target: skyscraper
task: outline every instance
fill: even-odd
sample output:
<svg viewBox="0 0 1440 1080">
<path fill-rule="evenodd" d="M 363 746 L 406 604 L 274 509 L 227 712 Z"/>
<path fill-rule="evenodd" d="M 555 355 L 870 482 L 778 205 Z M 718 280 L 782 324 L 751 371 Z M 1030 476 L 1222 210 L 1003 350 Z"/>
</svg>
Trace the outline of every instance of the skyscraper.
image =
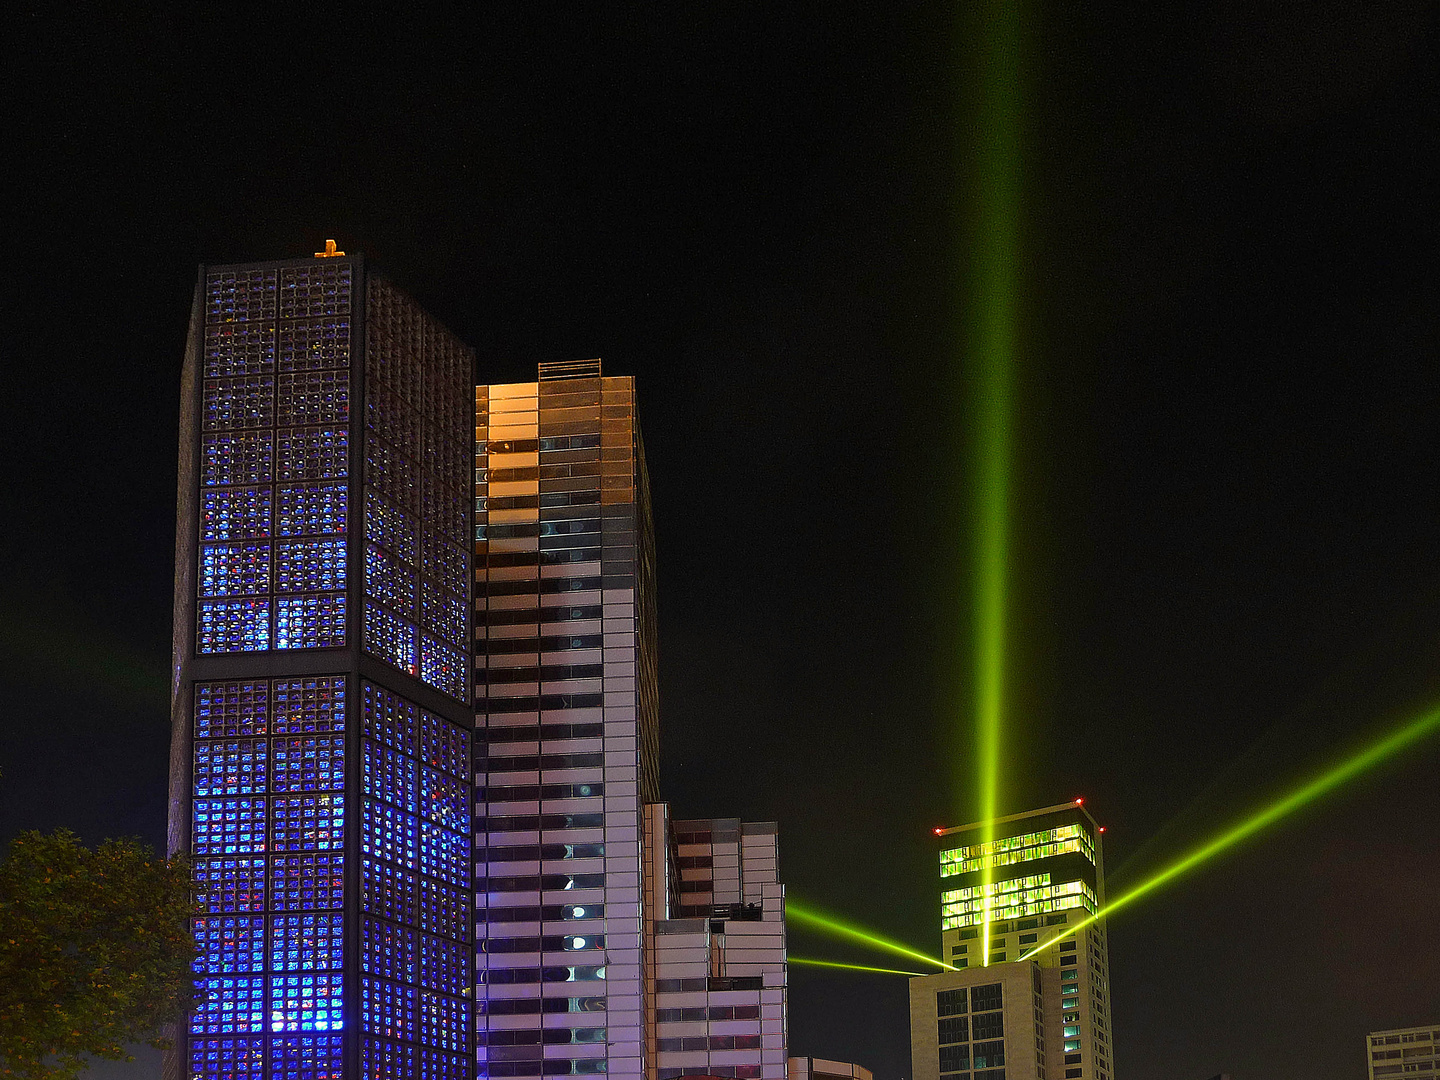
<svg viewBox="0 0 1440 1080">
<path fill-rule="evenodd" d="M 479 1069 L 488 1076 L 599 1075 L 641 1080 L 645 1073 L 646 961 L 643 900 L 642 805 L 656 801 L 658 744 L 653 549 L 647 479 L 631 377 L 602 377 L 599 360 L 540 365 L 537 382 L 483 386 L 475 390 L 476 711 L 477 973 Z"/>
<path fill-rule="evenodd" d="M 469 490 L 472 353 L 401 291 L 331 245 L 316 258 L 201 268 L 182 373 L 173 666 L 170 849 L 194 854 L 201 914 L 196 923 L 203 1002 L 184 1025 L 166 1074 L 204 1080 L 338 1080 L 344 1078 L 463 1080 L 471 1075 L 470 626 Z"/>
<path fill-rule="evenodd" d="M 658 802 L 654 552 L 646 471 L 632 378 L 603 376 L 599 360 L 540 365 L 537 382 L 482 386 L 476 390 L 476 757 L 478 1074 L 496 1077 L 604 1074 L 650 1080 L 696 1075 L 783 1080 L 785 1073 L 785 955 L 782 889 L 778 881 L 775 826 L 728 819 L 671 823 L 668 806 Z"/>
<path fill-rule="evenodd" d="M 1100 829 L 1079 800 L 995 820 L 987 842 L 979 824 L 939 830 L 943 958 L 957 970 L 911 979 L 912 1066 L 916 1080 L 1077 1080 L 1110 1080 L 1113 1074 L 1109 1016 L 1108 947 L 1104 921 L 1091 923 L 1062 941 L 1059 936 L 1105 904 Z"/>
</svg>

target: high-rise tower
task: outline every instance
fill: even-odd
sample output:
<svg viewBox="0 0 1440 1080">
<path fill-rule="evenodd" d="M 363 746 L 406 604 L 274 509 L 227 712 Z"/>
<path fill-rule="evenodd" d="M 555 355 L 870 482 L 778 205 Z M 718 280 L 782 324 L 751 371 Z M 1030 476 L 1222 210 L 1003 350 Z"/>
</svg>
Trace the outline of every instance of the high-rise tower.
<svg viewBox="0 0 1440 1080">
<path fill-rule="evenodd" d="M 981 824 L 939 830 L 943 956 L 956 970 L 910 980 L 912 1063 L 915 1080 L 1109 1080 L 1113 1075 L 1109 1014 L 1108 947 L 1104 921 L 1092 922 L 1062 940 L 1060 936 L 1104 906 L 1104 879 L 1100 829 L 1079 801 L 996 819 L 985 838 Z"/>
<path fill-rule="evenodd" d="M 173 668 L 170 849 L 194 854 L 201 914 L 196 923 L 204 1001 L 183 1027 L 166 1075 L 224 1080 L 469 1080 L 471 1066 L 470 609 L 469 490 L 472 353 L 408 297 L 331 244 L 318 258 L 201 268 L 182 375 Z"/>
<path fill-rule="evenodd" d="M 541 364 L 538 381 L 475 388 L 475 545 L 476 611 L 475 782 L 478 1069 L 492 1077 L 599 1074 L 641 1080 L 645 1070 L 646 964 L 643 905 L 642 805 L 657 799 L 657 706 L 652 534 L 644 458 L 630 377 L 603 377 L 599 361 Z"/>
</svg>

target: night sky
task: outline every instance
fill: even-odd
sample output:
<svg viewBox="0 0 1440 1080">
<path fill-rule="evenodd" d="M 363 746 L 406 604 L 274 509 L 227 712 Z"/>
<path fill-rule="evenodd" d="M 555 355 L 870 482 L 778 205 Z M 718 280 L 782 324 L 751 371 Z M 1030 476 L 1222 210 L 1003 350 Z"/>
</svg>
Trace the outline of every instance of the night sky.
<svg viewBox="0 0 1440 1080">
<path fill-rule="evenodd" d="M 793 895 L 931 951 L 939 948 L 934 827 L 971 815 L 962 331 L 971 118 L 963 91 L 975 54 L 951 5 L 498 4 L 434 22 L 414 7 L 309 7 L 303 17 L 232 4 L 109 18 L 13 12 L 4 28 L 0 449 L 0 835 L 35 827 L 163 839 L 178 376 L 196 264 L 307 255 L 327 237 L 366 255 L 477 349 L 482 382 L 532 379 L 537 360 L 602 356 L 608 373 L 637 375 L 659 537 L 663 790 L 677 814 L 779 819 L 783 876 Z M 1112 894 L 1377 730 L 1440 696 L 1440 91 L 1436 6 L 1390 0 L 1218 0 L 1181 6 L 1079 0 L 1029 6 L 1025 90 L 1024 277 L 1011 716 L 1002 797 L 1011 812 L 1084 795 L 1106 831 Z M 1365 1031 L 1440 1021 L 1440 745 L 1426 745 L 1112 920 L 1114 1046 L 1120 1080 L 1337 1080 L 1363 1076 Z M 856 1060 L 885 1080 L 910 1076 L 903 978 L 791 971 L 791 1053 Z M 889 963 L 794 930 L 795 954 Z M 155 1057 L 95 1076 L 155 1075 Z"/>
</svg>

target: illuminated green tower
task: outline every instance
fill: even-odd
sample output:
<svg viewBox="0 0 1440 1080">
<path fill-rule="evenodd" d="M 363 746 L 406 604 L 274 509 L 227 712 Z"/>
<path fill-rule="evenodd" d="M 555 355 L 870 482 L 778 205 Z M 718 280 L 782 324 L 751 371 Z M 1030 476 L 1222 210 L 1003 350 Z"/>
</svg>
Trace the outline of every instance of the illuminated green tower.
<svg viewBox="0 0 1440 1080">
<path fill-rule="evenodd" d="M 1108 946 L 1104 921 L 1096 921 L 1064 940 L 1057 940 L 1069 927 L 1094 914 L 1105 902 L 1100 827 L 1078 801 L 949 829 L 939 829 L 943 957 L 955 970 L 911 980 L 912 1064 L 915 1080 L 1113 1080 L 1109 1011 Z"/>
</svg>

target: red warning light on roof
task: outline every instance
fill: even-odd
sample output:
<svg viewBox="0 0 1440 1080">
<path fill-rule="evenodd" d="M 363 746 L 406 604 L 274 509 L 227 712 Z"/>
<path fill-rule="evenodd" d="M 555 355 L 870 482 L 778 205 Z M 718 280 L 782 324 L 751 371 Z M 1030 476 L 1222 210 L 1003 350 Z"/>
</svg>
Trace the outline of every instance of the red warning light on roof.
<svg viewBox="0 0 1440 1080">
<path fill-rule="evenodd" d="M 1099 827 L 1099 832 L 1103 834 L 1106 830 L 1106 827 L 1102 826 Z"/>
<path fill-rule="evenodd" d="M 941 827 L 935 827 L 933 830 L 934 834 L 939 835 L 943 833 L 944 829 Z"/>
<path fill-rule="evenodd" d="M 1076 805 L 1083 805 L 1083 798 L 1079 797 L 1073 800 Z"/>
</svg>

